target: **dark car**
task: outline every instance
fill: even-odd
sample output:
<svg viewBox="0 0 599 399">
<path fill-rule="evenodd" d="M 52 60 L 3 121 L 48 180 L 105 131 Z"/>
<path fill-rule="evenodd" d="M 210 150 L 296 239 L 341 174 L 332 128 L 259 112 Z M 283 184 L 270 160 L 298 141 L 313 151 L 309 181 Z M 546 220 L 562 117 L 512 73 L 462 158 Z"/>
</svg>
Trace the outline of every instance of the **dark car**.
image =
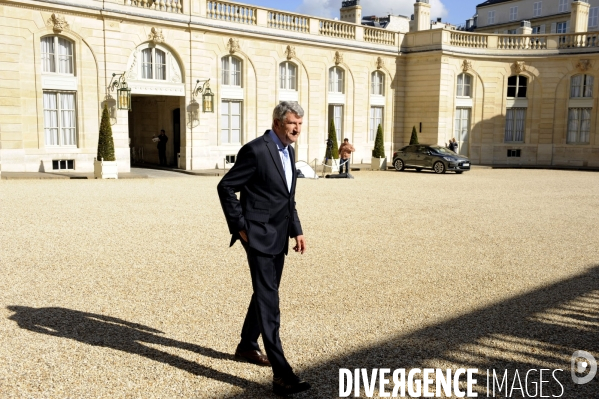
<svg viewBox="0 0 599 399">
<path fill-rule="evenodd" d="M 393 165 L 398 172 L 407 168 L 413 168 L 419 171 L 423 169 L 431 169 L 436 173 L 441 174 L 447 171 L 453 171 L 459 174 L 470 169 L 470 160 L 466 157 L 458 154 L 444 147 L 436 145 L 429 145 L 417 144 L 404 147 L 393 154 Z"/>
</svg>

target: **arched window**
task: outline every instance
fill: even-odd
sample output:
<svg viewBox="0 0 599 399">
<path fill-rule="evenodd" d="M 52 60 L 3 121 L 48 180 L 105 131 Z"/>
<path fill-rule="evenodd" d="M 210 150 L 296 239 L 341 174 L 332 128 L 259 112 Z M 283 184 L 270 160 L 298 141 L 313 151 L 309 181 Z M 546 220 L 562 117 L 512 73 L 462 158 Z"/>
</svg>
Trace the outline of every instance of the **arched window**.
<svg viewBox="0 0 599 399">
<path fill-rule="evenodd" d="M 237 86 L 241 87 L 242 77 L 241 72 L 242 62 L 240 59 L 230 55 L 229 55 L 222 58 L 222 84 L 228 86 Z"/>
<path fill-rule="evenodd" d="M 594 80 L 593 76 L 584 74 L 579 74 L 581 75 L 576 75 L 571 78 L 571 87 L 570 96 L 571 98 L 586 97 L 588 98 L 593 97 L 593 84 Z"/>
<path fill-rule="evenodd" d="M 329 69 L 329 92 L 336 93 L 344 93 L 344 72 L 342 68 L 338 67 L 333 67 Z"/>
<path fill-rule="evenodd" d="M 280 89 L 289 90 L 297 90 L 297 66 L 290 62 L 282 62 L 280 65 Z"/>
<path fill-rule="evenodd" d="M 384 95 L 384 76 L 382 72 L 378 71 L 374 71 L 371 75 L 371 95 L 375 95 L 382 96 Z"/>
<path fill-rule="evenodd" d="M 42 71 L 46 73 L 51 73 L 74 74 L 73 55 L 73 43 L 69 40 L 65 38 L 57 36 L 48 36 L 41 38 L 41 49 Z"/>
<path fill-rule="evenodd" d="M 472 97 L 471 84 L 472 86 L 472 76 L 465 73 L 460 73 L 457 78 L 457 97 Z"/>
<path fill-rule="evenodd" d="M 142 51 L 142 78 L 145 79 L 166 80 L 166 56 L 165 52 L 159 49 L 155 48 L 147 48 Z"/>
<path fill-rule="evenodd" d="M 507 98 L 526 98 L 527 94 L 527 77 L 520 75 L 515 75 L 508 78 Z"/>
</svg>

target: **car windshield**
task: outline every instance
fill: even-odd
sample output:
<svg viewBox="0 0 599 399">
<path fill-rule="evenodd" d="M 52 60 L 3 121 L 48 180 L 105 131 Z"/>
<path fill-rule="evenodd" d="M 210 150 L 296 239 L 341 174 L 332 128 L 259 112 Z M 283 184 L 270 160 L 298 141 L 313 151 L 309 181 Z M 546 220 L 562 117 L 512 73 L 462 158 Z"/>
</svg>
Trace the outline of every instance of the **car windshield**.
<svg viewBox="0 0 599 399">
<path fill-rule="evenodd" d="M 451 155 L 455 156 L 458 155 L 454 152 L 444 147 L 438 146 L 432 146 L 429 148 L 435 152 L 444 155 Z"/>
</svg>

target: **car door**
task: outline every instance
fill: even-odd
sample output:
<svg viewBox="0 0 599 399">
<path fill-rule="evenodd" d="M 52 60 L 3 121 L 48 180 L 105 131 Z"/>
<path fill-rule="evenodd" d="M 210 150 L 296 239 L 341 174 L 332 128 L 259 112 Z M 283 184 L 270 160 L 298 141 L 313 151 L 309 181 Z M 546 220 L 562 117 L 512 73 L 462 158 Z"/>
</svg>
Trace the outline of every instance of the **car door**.
<svg viewBox="0 0 599 399">
<path fill-rule="evenodd" d="M 433 153 L 430 148 L 431 147 L 425 146 L 421 146 L 421 148 L 419 148 L 420 160 L 420 165 L 425 168 L 432 168 L 433 165 L 436 158 L 432 155 Z"/>
<path fill-rule="evenodd" d="M 404 164 L 407 166 L 414 166 L 416 159 L 417 156 L 416 149 L 417 146 L 411 145 L 404 149 Z"/>
<path fill-rule="evenodd" d="M 426 159 L 428 155 L 428 151 L 427 146 L 422 145 L 418 145 L 415 149 L 415 155 L 413 165 L 417 167 L 427 167 L 429 166 L 425 166 Z"/>
</svg>

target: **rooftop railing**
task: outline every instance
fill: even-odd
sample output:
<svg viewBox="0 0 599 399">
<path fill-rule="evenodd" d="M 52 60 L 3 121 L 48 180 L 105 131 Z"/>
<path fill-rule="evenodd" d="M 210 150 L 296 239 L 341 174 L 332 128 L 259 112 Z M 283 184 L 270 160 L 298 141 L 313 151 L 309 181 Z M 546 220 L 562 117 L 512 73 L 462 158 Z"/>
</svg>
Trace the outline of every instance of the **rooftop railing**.
<svg viewBox="0 0 599 399">
<path fill-rule="evenodd" d="M 183 13 L 183 8 L 180 0 L 125 0 L 125 5 L 127 5 L 155 10 L 176 13 Z"/>
</svg>

